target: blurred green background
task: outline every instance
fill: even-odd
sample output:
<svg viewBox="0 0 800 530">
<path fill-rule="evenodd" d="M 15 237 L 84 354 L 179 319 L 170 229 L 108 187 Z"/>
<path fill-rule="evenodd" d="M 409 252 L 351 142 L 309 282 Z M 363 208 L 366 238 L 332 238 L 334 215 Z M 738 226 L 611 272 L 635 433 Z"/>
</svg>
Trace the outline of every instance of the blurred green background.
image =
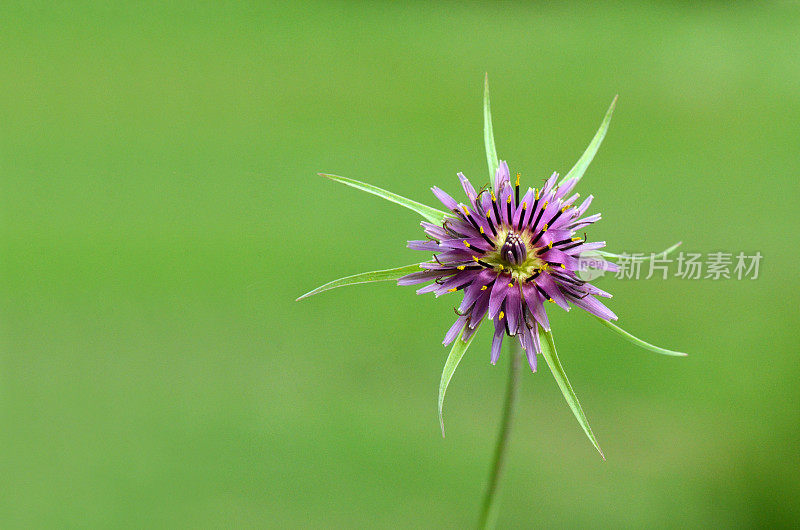
<svg viewBox="0 0 800 530">
<path fill-rule="evenodd" d="M 547 369 L 524 374 L 499 519 L 500 527 L 786 527 L 800 524 L 800 415 L 797 251 L 800 150 L 800 8 L 797 3 L 616 3 L 609 5 L 366 3 L 4 3 L 0 7 L 0 162 L 2 214 L 0 301 L 0 524 L 5 527 L 469 527 L 476 521 L 500 414 L 507 360 L 489 365 L 489 335 L 484 329 L 457 370 L 445 402 L 446 440 L 439 434 L 436 397 L 454 298 L 421 297 L 388 283 L 349 287 L 296 303 L 296 296 L 332 278 L 421 259 L 404 245 L 421 234 L 415 213 L 315 176 L 321 170 L 361 179 L 433 205 L 430 185 L 458 192 L 457 170 L 485 182 L 481 103 L 484 72 L 490 73 L 497 150 L 529 183 L 570 167 L 588 144 L 614 94 L 621 95 L 608 137 L 579 188 L 605 217 L 588 235 L 619 251 L 657 251 L 680 239 L 686 252 L 761 252 L 764 256 L 757 281 L 599 280 L 625 328 L 660 345 L 691 352 L 687 359 L 664 358 L 623 342 L 583 314 L 550 311 L 561 358 L 608 459 L 603 463 L 581 431 Z"/>
</svg>

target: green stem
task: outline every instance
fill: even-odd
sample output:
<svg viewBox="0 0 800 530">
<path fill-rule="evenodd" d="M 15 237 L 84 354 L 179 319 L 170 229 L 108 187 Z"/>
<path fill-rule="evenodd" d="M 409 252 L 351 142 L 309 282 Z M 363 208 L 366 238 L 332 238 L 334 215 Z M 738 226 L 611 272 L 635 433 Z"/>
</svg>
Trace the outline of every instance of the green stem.
<svg viewBox="0 0 800 530">
<path fill-rule="evenodd" d="M 508 340 L 510 357 L 509 366 L 508 381 L 499 432 L 494 454 L 491 473 L 483 504 L 479 522 L 479 529 L 486 529 L 495 527 L 497 513 L 499 485 L 503 473 L 506 455 L 510 440 L 510 435 L 513 413 L 518 391 L 519 370 L 522 356 L 522 349 L 515 339 Z"/>
</svg>

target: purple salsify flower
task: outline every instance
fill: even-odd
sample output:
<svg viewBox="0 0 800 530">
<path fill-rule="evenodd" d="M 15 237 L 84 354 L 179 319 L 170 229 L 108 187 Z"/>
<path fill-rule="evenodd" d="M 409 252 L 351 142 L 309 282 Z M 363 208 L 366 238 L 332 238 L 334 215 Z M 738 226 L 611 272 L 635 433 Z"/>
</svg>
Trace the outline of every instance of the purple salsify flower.
<svg viewBox="0 0 800 530">
<path fill-rule="evenodd" d="M 577 206 L 578 194 L 569 195 L 578 180 L 570 180 L 556 186 L 558 174 L 554 173 L 539 189 L 528 188 L 521 197 L 520 174 L 512 186 L 507 163 L 500 161 L 492 188 L 478 191 L 462 173 L 458 175 L 467 198 L 466 204 L 458 202 L 438 187 L 432 188 L 433 193 L 456 217 L 444 220 L 443 225 L 421 222 L 428 240 L 408 242 L 409 248 L 433 253 L 433 261 L 419 264 L 424 271 L 408 274 L 397 281 L 402 286 L 434 281 L 418 290 L 418 294 L 432 292 L 437 296 L 458 291 L 464 291 L 462 302 L 456 310 L 459 316 L 445 336 L 444 345 L 450 344 L 461 334 L 463 341 L 468 342 L 486 315 L 495 323 L 491 352 L 491 364 L 497 363 L 504 335 L 516 336 L 526 352 L 531 369 L 535 372 L 540 351 L 539 326 L 547 332 L 550 328 L 544 302 L 552 302 L 569 312 L 571 303 L 607 321 L 617 319 L 616 315 L 594 296 L 611 297 L 611 295 L 579 278 L 576 272 L 587 269 L 587 262 L 581 259 L 581 253 L 601 249 L 605 242 L 588 243 L 575 233 L 601 218 L 599 214 L 582 218 L 592 200 L 592 195 Z M 617 270 L 615 263 L 593 258 L 590 266 L 609 271 Z"/>
<path fill-rule="evenodd" d="M 445 393 L 453 374 L 483 319 L 488 318 L 495 324 L 490 358 L 493 365 L 498 361 L 504 335 L 515 336 L 526 353 L 531 369 L 535 371 L 539 352 L 544 357 L 573 413 L 595 448 L 602 453 L 558 357 L 544 302 L 551 302 L 568 311 L 574 305 L 587 311 L 606 327 L 633 344 L 656 353 L 671 356 L 686 356 L 683 352 L 665 349 L 640 339 L 612 322 L 617 316 L 595 297 L 612 296 L 587 282 L 592 274 L 579 274 L 590 269 L 618 271 L 617 265 L 604 258 L 619 259 L 621 255 L 598 250 L 605 246 L 604 242 L 588 242 L 576 234 L 600 219 L 600 213 L 584 217 L 592 200 L 591 195 L 578 204 L 579 194 L 570 194 L 593 159 L 608 129 L 616 99 L 612 102 L 597 132 L 580 158 L 561 181 L 555 173 L 538 189 L 520 190 L 520 174 L 512 186 L 507 163 L 498 160 L 494 140 L 487 79 L 484 86 L 484 139 L 491 186 L 478 191 L 462 173 L 458 174 L 467 199 L 462 204 L 437 187 L 431 189 L 448 211 L 436 209 L 365 182 L 330 174 L 321 175 L 413 210 L 426 220 L 421 223 L 427 239 L 407 243 L 411 249 L 432 253 L 433 260 L 390 269 L 369 271 L 333 280 L 300 296 L 298 300 L 335 288 L 362 283 L 395 280 L 402 286 L 433 282 L 417 290 L 419 294 L 432 292 L 437 296 L 463 290 L 463 297 L 456 311 L 458 317 L 444 337 L 444 345 L 453 343 L 440 378 L 438 404 L 440 425 L 444 436 L 442 409 Z M 515 386 L 518 354 L 513 347 L 506 406 L 509 411 Z M 664 256 L 679 246 L 680 242 L 659 254 Z"/>
</svg>

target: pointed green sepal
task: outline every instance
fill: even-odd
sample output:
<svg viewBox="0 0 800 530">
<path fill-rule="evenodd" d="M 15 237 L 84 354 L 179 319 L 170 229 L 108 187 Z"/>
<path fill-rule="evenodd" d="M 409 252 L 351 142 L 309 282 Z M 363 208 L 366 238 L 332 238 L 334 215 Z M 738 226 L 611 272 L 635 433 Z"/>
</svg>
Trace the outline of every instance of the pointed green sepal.
<svg viewBox="0 0 800 530">
<path fill-rule="evenodd" d="M 680 241 L 675 244 L 671 246 L 663 251 L 659 253 L 654 253 L 649 256 L 643 256 L 640 258 L 636 259 L 642 261 L 647 261 L 651 259 L 655 256 L 661 256 L 665 257 L 671 253 L 679 247 L 683 243 Z M 604 251 L 599 250 L 597 253 L 606 258 L 613 259 L 617 259 L 625 257 L 629 258 L 632 256 L 622 256 L 622 255 Z"/>
<path fill-rule="evenodd" d="M 477 329 L 466 343 L 462 339 L 464 330 L 462 329 L 452 346 L 444 367 L 441 377 L 439 388 L 438 405 L 439 418 L 443 437 L 445 436 L 443 417 L 443 405 L 446 391 L 450 381 L 459 363 L 466 351 L 477 334 Z"/>
<path fill-rule="evenodd" d="M 315 295 L 328 290 L 340 287 L 371 282 L 386 281 L 396 280 L 404 276 L 412 273 L 422 271 L 418 263 L 392 269 L 381 270 L 365 272 L 341 278 L 327 283 L 297 298 L 296 301 Z"/>
<path fill-rule="evenodd" d="M 573 167 L 559 183 L 561 185 L 572 179 L 579 181 L 582 177 L 598 150 L 607 132 L 616 103 L 618 96 L 615 96 L 598 130 L 583 154 Z"/>
<path fill-rule="evenodd" d="M 684 357 L 688 355 L 687 353 L 670 350 L 656 346 L 638 338 L 611 322 L 595 316 L 593 315 L 598 321 L 628 341 L 644 349 L 660 354 L 671 356 Z"/>
<path fill-rule="evenodd" d="M 488 79 L 488 72 L 485 77 L 484 96 L 484 139 L 485 143 L 488 168 L 490 176 L 490 182 L 494 182 L 495 175 L 499 164 L 494 139 L 491 112 Z"/>
<path fill-rule="evenodd" d="M 540 335 L 544 335 L 545 341 L 540 341 L 542 353 L 560 389 L 573 413 L 586 434 L 603 459 L 606 459 L 590 427 L 576 395 L 558 358 L 552 332 L 543 330 L 540 326 Z"/>
<path fill-rule="evenodd" d="M 448 218 L 454 217 L 453 215 L 401 196 L 383 189 L 363 182 L 348 178 L 330 174 L 319 173 L 319 175 L 377 196 L 405 207 L 416 212 L 430 222 L 440 225 Z"/>
</svg>

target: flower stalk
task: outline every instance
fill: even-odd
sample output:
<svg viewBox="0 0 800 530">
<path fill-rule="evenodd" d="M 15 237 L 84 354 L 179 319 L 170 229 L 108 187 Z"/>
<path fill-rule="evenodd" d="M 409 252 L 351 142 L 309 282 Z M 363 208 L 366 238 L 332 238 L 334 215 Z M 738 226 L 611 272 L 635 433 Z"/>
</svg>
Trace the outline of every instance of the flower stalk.
<svg viewBox="0 0 800 530">
<path fill-rule="evenodd" d="M 518 393 L 519 377 L 522 355 L 521 347 L 517 342 L 509 341 L 509 368 L 507 385 L 498 436 L 494 453 L 491 471 L 480 515 L 478 528 L 483 529 L 494 528 L 496 522 L 500 483 L 503 473 L 509 445 L 510 445 L 511 429 Z"/>
</svg>

